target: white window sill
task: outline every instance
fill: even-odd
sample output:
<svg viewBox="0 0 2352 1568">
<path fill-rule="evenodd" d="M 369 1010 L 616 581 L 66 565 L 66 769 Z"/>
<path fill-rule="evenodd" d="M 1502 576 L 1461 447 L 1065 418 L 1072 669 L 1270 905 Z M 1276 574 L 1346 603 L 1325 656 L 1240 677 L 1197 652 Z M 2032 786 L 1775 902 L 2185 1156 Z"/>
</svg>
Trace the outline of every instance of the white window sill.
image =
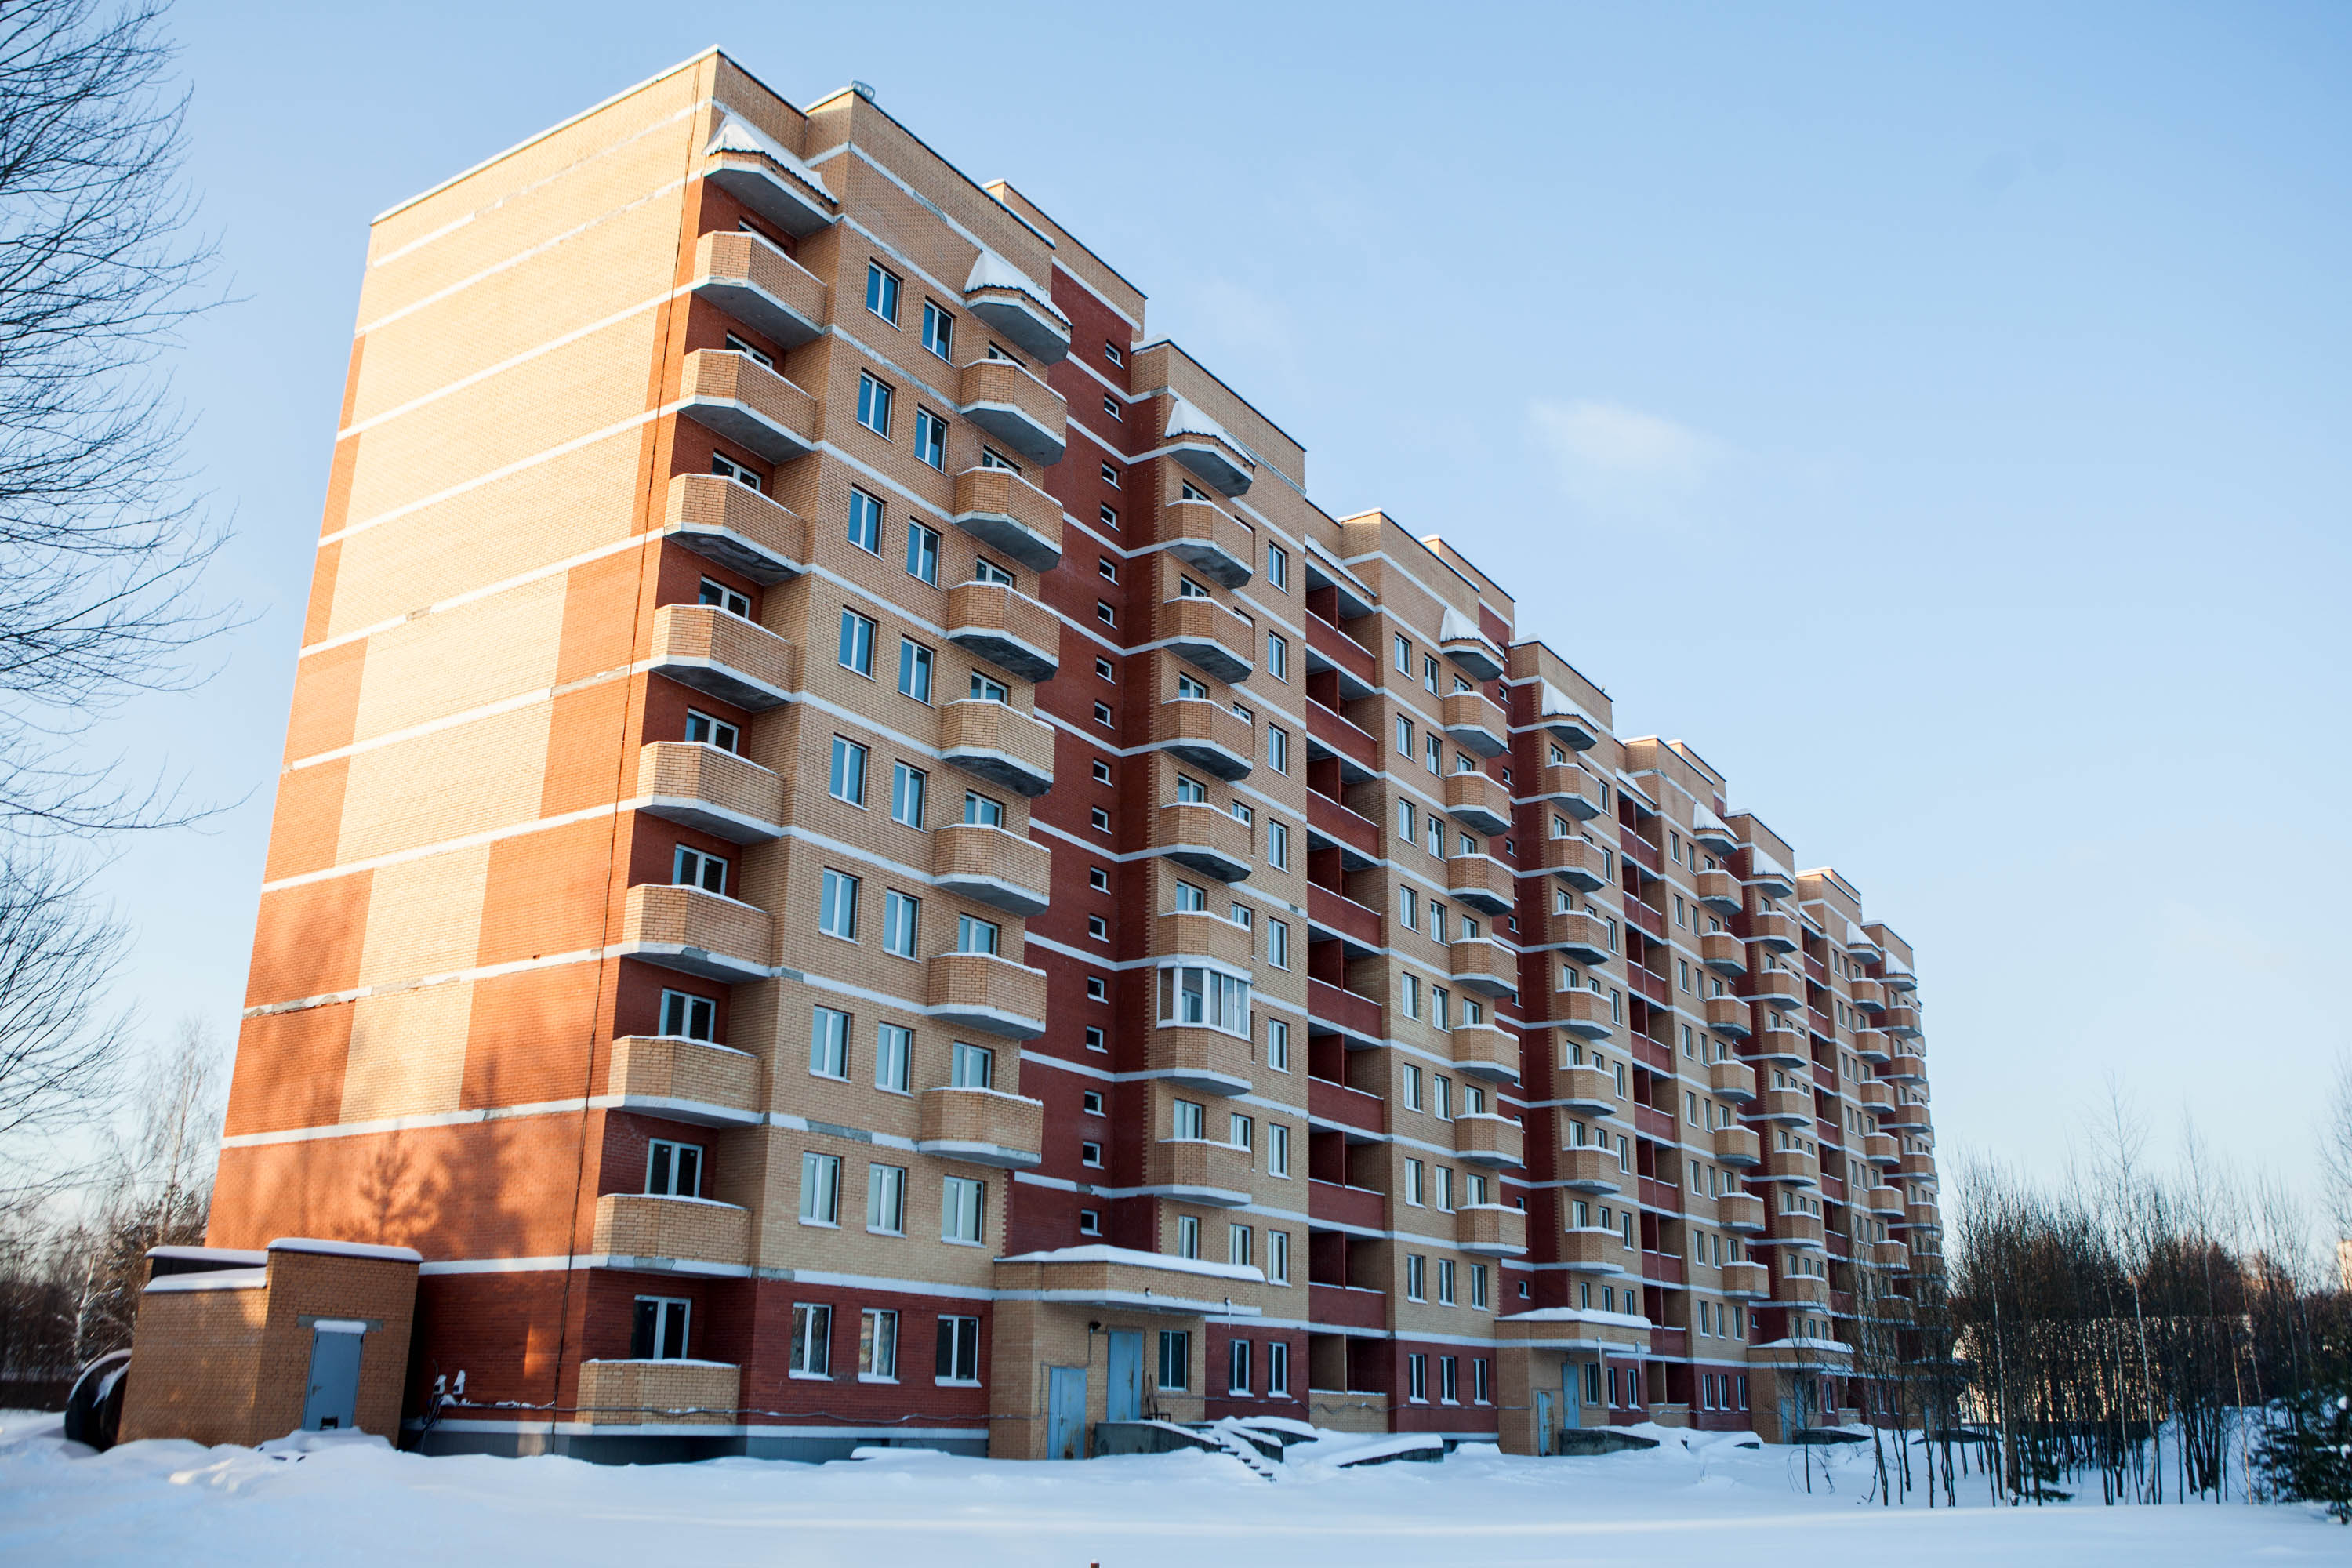
<svg viewBox="0 0 2352 1568">
<path fill-rule="evenodd" d="M 934 1377 L 935 1386 L 947 1387 L 969 1387 L 975 1388 L 982 1386 L 978 1379 L 960 1379 Z"/>
<path fill-rule="evenodd" d="M 980 1247 L 984 1245 L 982 1241 L 951 1237 L 942 1237 L 942 1242 L 947 1245 L 972 1247 Z"/>
<path fill-rule="evenodd" d="M 797 1221 L 802 1226 L 814 1228 L 826 1228 L 836 1229 L 840 1228 L 838 1222 L 815 1219 L 803 1216 Z"/>
<path fill-rule="evenodd" d="M 856 1381 L 862 1384 L 869 1384 L 896 1385 L 901 1381 L 895 1376 L 887 1376 L 866 1373 L 859 1373 Z"/>
<path fill-rule="evenodd" d="M 866 1229 L 867 1234 L 878 1236 L 897 1237 L 903 1237 L 906 1233 L 901 1229 L 894 1230 L 867 1226 Z"/>
<path fill-rule="evenodd" d="M 788 1373 L 790 1380 L 800 1381 L 816 1381 L 829 1382 L 834 1381 L 830 1374 L 793 1370 Z"/>
</svg>

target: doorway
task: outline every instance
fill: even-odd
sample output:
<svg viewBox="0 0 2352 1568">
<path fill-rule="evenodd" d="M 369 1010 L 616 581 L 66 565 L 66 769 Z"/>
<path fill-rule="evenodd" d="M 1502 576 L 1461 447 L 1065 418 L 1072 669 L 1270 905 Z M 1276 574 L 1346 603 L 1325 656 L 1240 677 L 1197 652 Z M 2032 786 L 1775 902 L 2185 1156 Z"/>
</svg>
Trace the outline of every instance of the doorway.
<svg viewBox="0 0 2352 1568">
<path fill-rule="evenodd" d="M 305 1431 L 348 1430 L 355 1425 L 357 1389 L 366 1325 L 358 1321 L 322 1321 L 314 1324 L 309 1378 L 301 1424 Z"/>
<path fill-rule="evenodd" d="M 1142 1419 L 1143 1336 L 1141 1331 L 1114 1330 L 1108 1333 L 1108 1379 L 1106 1420 L 1116 1422 L 1129 1422 Z"/>
<path fill-rule="evenodd" d="M 1073 1459 L 1086 1458 L 1085 1423 L 1087 1391 L 1085 1367 L 1048 1366 L 1048 1458 Z"/>
</svg>

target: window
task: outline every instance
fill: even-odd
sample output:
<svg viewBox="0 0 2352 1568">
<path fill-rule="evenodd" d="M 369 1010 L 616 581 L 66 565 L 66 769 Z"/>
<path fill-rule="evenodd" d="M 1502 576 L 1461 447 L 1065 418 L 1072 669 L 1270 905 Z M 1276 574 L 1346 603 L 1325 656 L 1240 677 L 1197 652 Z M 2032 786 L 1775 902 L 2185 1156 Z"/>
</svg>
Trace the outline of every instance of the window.
<svg viewBox="0 0 2352 1568">
<path fill-rule="evenodd" d="M 954 1043 L 951 1049 L 950 1087 L 984 1089 L 992 1088 L 993 1049 L 960 1041 Z"/>
<path fill-rule="evenodd" d="M 1287 552 L 1278 544 L 1267 543 L 1265 557 L 1265 570 L 1268 583 L 1278 591 L 1287 591 Z"/>
<path fill-rule="evenodd" d="M 1117 510 L 1108 504 L 1101 504 L 1098 509 L 1098 519 L 1105 527 L 1112 531 L 1118 531 L 1119 526 Z"/>
<path fill-rule="evenodd" d="M 756 347 L 735 333 L 730 332 L 724 336 L 724 351 L 744 356 L 764 368 L 773 369 L 773 357 Z"/>
<path fill-rule="evenodd" d="M 1271 1070 L 1290 1072 L 1290 1026 L 1286 1020 L 1269 1018 L 1266 1026 L 1266 1062 Z"/>
<path fill-rule="evenodd" d="M 1408 1356 L 1408 1371 L 1409 1398 L 1412 1403 L 1428 1403 L 1428 1356 L 1424 1353 L 1412 1353 Z"/>
<path fill-rule="evenodd" d="M 1399 714 L 1394 720 L 1396 748 L 1400 754 L 1409 759 L 1413 755 L 1413 742 L 1414 730 L 1410 719 Z"/>
<path fill-rule="evenodd" d="M 1171 1138 L 1180 1141 L 1202 1141 L 1205 1135 L 1205 1110 L 1200 1103 L 1179 1099 L 1172 1102 L 1171 1123 Z"/>
<path fill-rule="evenodd" d="M 1473 1373 L 1473 1401 L 1481 1405 L 1492 1403 L 1491 1363 L 1484 1358 L 1474 1358 L 1471 1363 Z"/>
<path fill-rule="evenodd" d="M 877 1026 L 875 1081 L 877 1088 L 901 1093 L 910 1093 L 912 1030 L 903 1026 L 885 1023 Z M 845 1039 L 843 1069 L 839 1076 L 846 1077 Z"/>
<path fill-rule="evenodd" d="M 640 1297 L 635 1299 L 630 1357 L 635 1360 L 686 1360 L 690 1302 L 683 1299 Z"/>
<path fill-rule="evenodd" d="M 1103 1163 L 1102 1148 L 1099 1142 L 1083 1140 L 1080 1146 L 1082 1166 L 1099 1168 Z"/>
<path fill-rule="evenodd" d="M 879 1163 L 869 1164 L 868 1195 L 866 1225 L 869 1231 L 888 1235 L 902 1235 L 904 1231 L 906 1183 L 906 1168 Z"/>
<path fill-rule="evenodd" d="M 1088 915 L 1087 920 L 1087 933 L 1090 939 L 1107 942 L 1108 937 L 1108 921 L 1102 915 Z"/>
<path fill-rule="evenodd" d="M 725 858 L 679 844 L 674 850 L 673 880 L 675 884 L 695 888 L 721 896 L 725 895 L 728 864 Z"/>
<path fill-rule="evenodd" d="M 943 360 L 950 360 L 953 322 L 952 317 L 936 302 L 926 299 L 921 325 L 921 341 L 923 347 Z"/>
<path fill-rule="evenodd" d="M 823 871 L 819 928 L 824 933 L 852 941 L 856 941 L 858 879 L 829 868 Z"/>
<path fill-rule="evenodd" d="M 1090 1002 L 1100 1003 L 1108 1001 L 1108 984 L 1104 976 L 1089 975 L 1087 982 L 1087 999 Z M 1088 1043 L 1090 1048 L 1098 1049 L 1106 1048 L 1099 1037 L 1100 1030 L 1091 1031 Z"/>
<path fill-rule="evenodd" d="M 901 762 L 893 765 L 891 816 L 898 822 L 919 829 L 924 827 L 928 779 L 924 772 Z"/>
<path fill-rule="evenodd" d="M 901 694 L 926 704 L 931 701 L 934 655 L 932 649 L 902 637 L 898 668 L 898 689 Z"/>
<path fill-rule="evenodd" d="M 1177 1257 L 1196 1261 L 1200 1257 L 1201 1223 L 1197 1216 L 1179 1216 L 1177 1224 Z"/>
<path fill-rule="evenodd" d="M 942 1239 L 946 1241 L 977 1245 L 982 1240 L 982 1217 L 986 1184 L 979 1179 L 948 1176 L 943 1179 L 942 1216 Z"/>
<path fill-rule="evenodd" d="M 937 1350 L 935 1366 L 936 1381 L 944 1384 L 977 1384 L 979 1380 L 979 1356 L 980 1320 L 976 1317 L 942 1315 L 938 1321 Z"/>
<path fill-rule="evenodd" d="M 695 1198 L 699 1196 L 699 1177 L 703 1152 L 701 1146 L 664 1140 L 653 1140 L 649 1142 L 646 1193 L 650 1195 Z"/>
<path fill-rule="evenodd" d="M 1160 970 L 1160 1023 L 1201 1025 L 1247 1037 L 1249 1024 L 1250 982 L 1203 966 L 1178 965 Z"/>
<path fill-rule="evenodd" d="M 1254 1234 L 1251 1226 L 1239 1224 L 1229 1224 L 1228 1263 L 1239 1267 L 1254 1267 Z"/>
<path fill-rule="evenodd" d="M 1402 1008 L 1407 1017 L 1416 1019 L 1422 1017 L 1421 981 L 1418 975 L 1407 972 L 1401 978 Z"/>
<path fill-rule="evenodd" d="M 860 375 L 856 417 L 858 423 L 886 439 L 889 435 L 894 389 L 869 374 L 861 372 Z"/>
<path fill-rule="evenodd" d="M 1097 760 L 1092 763 L 1091 775 L 1095 783 L 1106 785 L 1111 784 L 1113 781 L 1111 766 L 1107 761 Z M 1108 710 L 1102 710 L 1098 703 L 1098 710 L 1107 713 Z"/>
<path fill-rule="evenodd" d="M 829 792 L 834 797 L 860 807 L 865 806 L 868 749 L 863 744 L 835 735 L 832 741 Z"/>
<path fill-rule="evenodd" d="M 713 452 L 710 471 L 715 475 L 731 480 L 755 491 L 762 489 L 761 479 L 757 473 L 722 455 Z"/>
<path fill-rule="evenodd" d="M 906 569 L 908 574 L 929 584 L 937 585 L 939 582 L 940 551 L 940 537 L 937 531 L 922 524 L 909 524 L 907 533 Z"/>
<path fill-rule="evenodd" d="M 1290 1176 L 1290 1130 L 1287 1125 L 1277 1122 L 1268 1122 L 1267 1170 L 1270 1175 L 1285 1178 Z"/>
<path fill-rule="evenodd" d="M 982 583 L 997 584 L 1010 587 L 1017 585 L 1013 573 L 982 555 L 976 555 L 974 561 L 974 580 Z"/>
<path fill-rule="evenodd" d="M 725 613 L 748 619 L 751 612 L 750 600 L 745 595 L 710 579 L 703 577 L 698 585 L 698 601 L 700 605 L 719 608 Z"/>
<path fill-rule="evenodd" d="M 1269 632 L 1266 637 L 1266 650 L 1265 658 L 1267 674 L 1277 680 L 1287 681 L 1287 641 L 1278 635 Z"/>
<path fill-rule="evenodd" d="M 1255 1123 L 1251 1118 L 1237 1112 L 1230 1112 L 1229 1117 L 1229 1134 L 1227 1142 L 1230 1145 L 1246 1151 L 1255 1149 Z"/>
<path fill-rule="evenodd" d="M 1252 1342 L 1245 1339 L 1236 1338 L 1229 1342 L 1229 1364 L 1228 1393 L 1236 1395 L 1246 1395 L 1251 1392 L 1252 1355 Z"/>
<path fill-rule="evenodd" d="M 840 1157 L 808 1152 L 803 1157 L 800 1217 L 803 1223 L 827 1226 L 838 1225 Z"/>
<path fill-rule="evenodd" d="M 740 752 L 740 732 L 737 726 L 689 708 L 684 738 L 690 742 L 710 745 L 716 749 L 730 752 Z"/>
<path fill-rule="evenodd" d="M 1273 967 L 1283 970 L 1291 969 L 1291 927 L 1287 922 L 1281 921 L 1268 921 L 1268 961 Z"/>
<path fill-rule="evenodd" d="M 1459 1403 L 1458 1370 L 1458 1358 L 1449 1355 L 1440 1357 L 1440 1398 L 1443 1403 L 1454 1404 Z"/>
<path fill-rule="evenodd" d="M 945 458 L 946 423 L 942 417 L 919 405 L 916 424 L 914 450 L 917 458 L 929 466 L 943 470 Z"/>
<path fill-rule="evenodd" d="M 1108 812 L 1105 808 L 1097 806 L 1090 809 L 1090 825 L 1096 832 L 1109 833 L 1112 826 Z M 1102 705 L 1097 704 L 1098 710 Z"/>
<path fill-rule="evenodd" d="M 901 281 L 896 275 L 882 268 L 878 262 L 870 262 L 866 283 L 866 304 L 869 311 L 896 325 L 898 320 Z"/>
<path fill-rule="evenodd" d="M 1108 893 L 1110 889 L 1108 874 L 1107 868 L 1097 866 L 1089 868 L 1088 876 L 1089 888 L 1092 891 Z"/>
<path fill-rule="evenodd" d="M 715 1041 L 715 1002 L 712 998 L 666 989 L 662 994 L 660 1032 L 663 1036 L 706 1041 Z"/>
<path fill-rule="evenodd" d="M 1106 394 L 1102 401 L 1103 410 L 1106 416 L 1116 421 L 1123 421 L 1123 414 L 1115 398 Z"/>
<path fill-rule="evenodd" d="M 1406 1063 L 1402 1066 L 1402 1089 L 1403 1104 L 1407 1110 L 1423 1110 L 1423 1081 L 1422 1068 L 1417 1064 Z"/>
<path fill-rule="evenodd" d="M 995 954 L 1000 952 L 1001 928 L 996 922 L 982 920 L 969 914 L 960 914 L 958 918 L 958 940 L 956 951 L 961 952 Z"/>
<path fill-rule="evenodd" d="M 1183 1392 L 1189 1385 L 1190 1336 L 1188 1330 L 1161 1330 L 1159 1335 L 1158 1388 L 1164 1392 Z"/>
<path fill-rule="evenodd" d="M 1393 654 L 1396 669 L 1401 673 L 1410 675 L 1412 671 L 1412 646 L 1409 638 L 1401 634 L 1394 637 Z"/>
<path fill-rule="evenodd" d="M 886 889 L 883 942 L 886 952 L 909 960 L 917 957 L 917 931 L 919 915 L 920 900 L 894 889 Z"/>
<path fill-rule="evenodd" d="M 1115 722 L 1112 708 L 1105 702 L 1097 701 L 1093 704 L 1093 717 L 1097 723 L 1107 728 L 1114 726 Z M 1104 816 L 1102 826 L 1107 830 L 1108 826 L 1107 815 L 1097 811 L 1097 815 Z M 1099 762 L 1095 764 L 1097 768 L 1108 771 L 1108 765 Z M 1108 783 L 1108 778 L 1102 778 L 1098 782 Z"/>
<path fill-rule="evenodd" d="M 1439 1304 L 1452 1306 L 1455 1304 L 1455 1285 L 1456 1267 L 1455 1260 L 1443 1258 L 1438 1260 L 1436 1299 Z"/>
<path fill-rule="evenodd" d="M 1116 610 L 1108 602 L 1098 601 L 1096 607 L 1096 612 L 1098 621 L 1107 626 L 1116 626 L 1117 623 Z"/>
<path fill-rule="evenodd" d="M 1119 477 L 1118 472 L 1110 464 L 1105 463 L 1100 466 L 1100 476 L 1103 483 L 1114 489 L 1119 488 Z"/>
<path fill-rule="evenodd" d="M 1280 727 L 1269 725 L 1266 731 L 1266 752 L 1269 766 L 1276 772 L 1286 775 L 1289 773 L 1288 759 L 1288 732 Z"/>
<path fill-rule="evenodd" d="M 1440 663 L 1433 655 L 1423 654 L 1423 682 L 1426 689 L 1433 694 L 1441 694 Z"/>
<path fill-rule="evenodd" d="M 795 1303 L 793 1311 L 793 1335 L 791 1373 L 796 1377 L 829 1377 L 832 1309 L 829 1305 Z"/>
<path fill-rule="evenodd" d="M 1108 556 L 1098 557 L 1098 575 L 1105 580 L 1116 583 L 1118 579 L 1118 567 Z"/>
<path fill-rule="evenodd" d="M 1078 1215 L 1078 1229 L 1081 1236 L 1099 1236 L 1101 1232 L 1099 1210 L 1081 1209 Z"/>
<path fill-rule="evenodd" d="M 870 618 L 845 608 L 842 613 L 837 649 L 837 660 L 841 667 L 868 677 L 873 675 L 876 635 L 876 623 Z"/>
<path fill-rule="evenodd" d="M 860 489 L 852 487 L 848 507 L 846 537 L 849 542 L 869 552 L 879 554 L 883 528 L 883 505 L 880 500 Z M 910 567 L 911 571 L 912 541 L 910 536 Z"/>
<path fill-rule="evenodd" d="M 848 1013 L 821 1005 L 814 1009 L 808 1068 L 812 1075 L 837 1079 L 846 1079 L 852 1017 Z"/>
<path fill-rule="evenodd" d="M 861 1313 L 859 1352 L 859 1375 L 861 1380 L 897 1382 L 898 1312 L 888 1310 L 867 1309 Z"/>
<path fill-rule="evenodd" d="M 1469 1305 L 1475 1309 L 1485 1309 L 1488 1304 L 1489 1299 L 1488 1283 L 1489 1272 L 1487 1264 L 1473 1263 L 1469 1267 L 1470 1287 Z M 1482 1392 L 1480 1398 L 1486 1397 Z"/>
<path fill-rule="evenodd" d="M 1405 1186 L 1404 1196 L 1409 1206 L 1425 1206 L 1425 1165 L 1420 1159 L 1408 1158 L 1404 1163 Z"/>
</svg>

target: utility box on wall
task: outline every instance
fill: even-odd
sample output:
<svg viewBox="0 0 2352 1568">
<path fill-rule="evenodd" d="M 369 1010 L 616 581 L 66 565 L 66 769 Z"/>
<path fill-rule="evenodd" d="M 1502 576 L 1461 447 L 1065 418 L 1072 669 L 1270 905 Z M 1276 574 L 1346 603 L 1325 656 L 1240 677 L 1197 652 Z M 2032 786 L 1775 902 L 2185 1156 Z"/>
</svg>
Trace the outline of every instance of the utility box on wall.
<svg viewBox="0 0 2352 1568">
<path fill-rule="evenodd" d="M 194 1247 L 160 1247 L 150 1253 L 150 1279 L 142 1295 L 118 1440 L 175 1436 L 202 1443 L 252 1445 L 298 1430 L 362 1430 L 396 1440 L 421 1258 L 415 1249 L 290 1237 L 259 1252 Z"/>
</svg>

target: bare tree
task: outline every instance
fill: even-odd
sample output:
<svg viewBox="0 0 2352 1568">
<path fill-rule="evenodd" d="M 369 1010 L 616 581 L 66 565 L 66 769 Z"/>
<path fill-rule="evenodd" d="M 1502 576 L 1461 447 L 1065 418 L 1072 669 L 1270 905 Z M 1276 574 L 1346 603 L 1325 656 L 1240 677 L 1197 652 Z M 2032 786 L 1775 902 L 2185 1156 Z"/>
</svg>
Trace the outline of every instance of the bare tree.
<svg viewBox="0 0 2352 1568">
<path fill-rule="evenodd" d="M 2320 1161 L 2323 1186 L 2322 1203 L 2334 1226 L 2334 1240 L 2352 1239 L 2352 1052 L 2338 1057 L 2320 1132 Z"/>
<path fill-rule="evenodd" d="M 125 932 L 88 895 L 88 873 L 62 867 L 51 847 L 0 838 L 0 1208 L 22 1206 L 58 1180 L 59 1167 L 47 1157 L 55 1136 L 89 1124 L 112 1111 L 121 1091 L 128 1020 L 103 1000 L 104 988 L 125 948 Z"/>
</svg>

